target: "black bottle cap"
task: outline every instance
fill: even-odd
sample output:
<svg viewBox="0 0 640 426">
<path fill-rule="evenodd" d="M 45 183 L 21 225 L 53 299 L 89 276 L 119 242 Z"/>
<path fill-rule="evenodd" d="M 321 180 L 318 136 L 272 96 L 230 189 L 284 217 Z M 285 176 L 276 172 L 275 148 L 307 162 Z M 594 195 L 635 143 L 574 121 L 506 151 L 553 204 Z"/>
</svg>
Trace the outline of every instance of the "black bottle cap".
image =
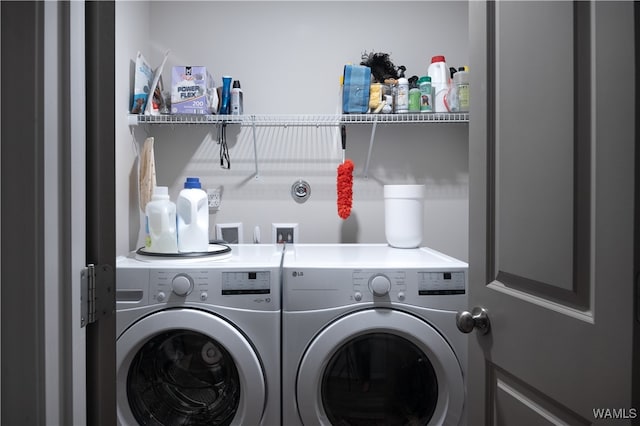
<svg viewBox="0 0 640 426">
<path fill-rule="evenodd" d="M 241 88 L 240 81 L 238 80 L 234 80 L 233 83 L 232 87 L 235 88 Z"/>
</svg>

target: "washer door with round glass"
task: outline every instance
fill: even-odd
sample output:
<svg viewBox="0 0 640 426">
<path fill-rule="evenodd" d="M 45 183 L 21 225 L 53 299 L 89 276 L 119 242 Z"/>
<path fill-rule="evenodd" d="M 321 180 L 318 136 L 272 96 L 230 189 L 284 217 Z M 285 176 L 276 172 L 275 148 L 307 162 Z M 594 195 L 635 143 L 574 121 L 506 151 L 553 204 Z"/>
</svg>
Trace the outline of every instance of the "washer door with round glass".
<svg viewBox="0 0 640 426">
<path fill-rule="evenodd" d="M 158 312 L 136 322 L 119 337 L 117 343 L 117 379 L 118 421 L 124 425 L 205 425 L 259 424 L 265 405 L 265 381 L 260 362 L 252 345 L 235 327 L 215 315 L 192 309 L 177 309 Z"/>
<path fill-rule="evenodd" d="M 386 309 L 373 309 L 350 314 L 336 321 L 319 333 L 306 350 L 299 367 L 296 391 L 296 397 L 300 416 L 304 424 L 361 425 L 458 425 L 462 415 L 465 394 L 461 367 L 452 349 L 442 336 L 426 322 L 410 314 Z"/>
</svg>

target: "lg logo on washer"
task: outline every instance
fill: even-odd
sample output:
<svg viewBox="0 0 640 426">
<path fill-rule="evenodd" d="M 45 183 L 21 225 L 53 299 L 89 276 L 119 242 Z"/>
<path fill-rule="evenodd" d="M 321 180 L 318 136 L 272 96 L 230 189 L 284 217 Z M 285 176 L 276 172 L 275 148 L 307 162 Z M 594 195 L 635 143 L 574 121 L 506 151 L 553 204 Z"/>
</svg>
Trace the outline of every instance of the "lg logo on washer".
<svg viewBox="0 0 640 426">
<path fill-rule="evenodd" d="M 302 271 L 292 271 L 292 275 L 294 278 L 297 277 L 302 277 L 304 276 L 304 272 Z"/>
</svg>

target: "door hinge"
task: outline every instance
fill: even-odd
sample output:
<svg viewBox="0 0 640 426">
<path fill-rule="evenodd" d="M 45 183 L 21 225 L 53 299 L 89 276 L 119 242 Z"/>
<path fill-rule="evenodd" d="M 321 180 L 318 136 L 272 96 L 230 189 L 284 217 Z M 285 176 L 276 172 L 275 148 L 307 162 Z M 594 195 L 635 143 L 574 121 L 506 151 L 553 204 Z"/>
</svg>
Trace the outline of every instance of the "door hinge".
<svg viewBox="0 0 640 426">
<path fill-rule="evenodd" d="M 81 328 L 95 322 L 102 318 L 113 314 L 115 303 L 114 293 L 115 279 L 113 268 L 109 265 L 99 265 L 89 264 L 86 268 L 81 271 Z"/>
</svg>

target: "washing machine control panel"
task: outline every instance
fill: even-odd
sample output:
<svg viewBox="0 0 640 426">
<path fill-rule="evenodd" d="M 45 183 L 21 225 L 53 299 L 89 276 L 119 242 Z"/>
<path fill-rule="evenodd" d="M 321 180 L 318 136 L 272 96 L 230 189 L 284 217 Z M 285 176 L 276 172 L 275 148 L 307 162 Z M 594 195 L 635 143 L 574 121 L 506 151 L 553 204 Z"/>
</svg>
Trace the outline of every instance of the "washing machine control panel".
<svg viewBox="0 0 640 426">
<path fill-rule="evenodd" d="M 380 274 L 381 275 L 376 275 L 372 276 L 369 280 L 369 288 L 372 293 L 376 296 L 381 297 L 387 295 L 391 289 L 391 282 L 389 278 L 384 275 Z"/>
<path fill-rule="evenodd" d="M 270 271 L 236 271 L 234 272 L 222 272 L 222 295 L 233 295 L 252 294 L 256 295 L 261 294 L 270 294 Z"/>
<path fill-rule="evenodd" d="M 193 281 L 189 275 L 185 274 L 177 274 L 173 279 L 171 284 L 173 293 L 179 296 L 186 296 L 192 291 L 193 287 Z"/>
<path fill-rule="evenodd" d="M 210 275 L 208 270 L 173 270 L 163 269 L 161 270 L 150 270 L 150 293 L 151 297 L 155 302 L 164 303 L 172 301 L 198 299 L 199 297 L 199 291 L 206 291 L 209 285 Z"/>
<path fill-rule="evenodd" d="M 151 270 L 149 277 L 149 292 L 152 303 L 166 303 L 203 302 L 242 307 L 272 302 L 272 271 L 259 269 L 253 270 L 239 270 L 225 271 L 206 269 L 167 269 Z"/>
</svg>

